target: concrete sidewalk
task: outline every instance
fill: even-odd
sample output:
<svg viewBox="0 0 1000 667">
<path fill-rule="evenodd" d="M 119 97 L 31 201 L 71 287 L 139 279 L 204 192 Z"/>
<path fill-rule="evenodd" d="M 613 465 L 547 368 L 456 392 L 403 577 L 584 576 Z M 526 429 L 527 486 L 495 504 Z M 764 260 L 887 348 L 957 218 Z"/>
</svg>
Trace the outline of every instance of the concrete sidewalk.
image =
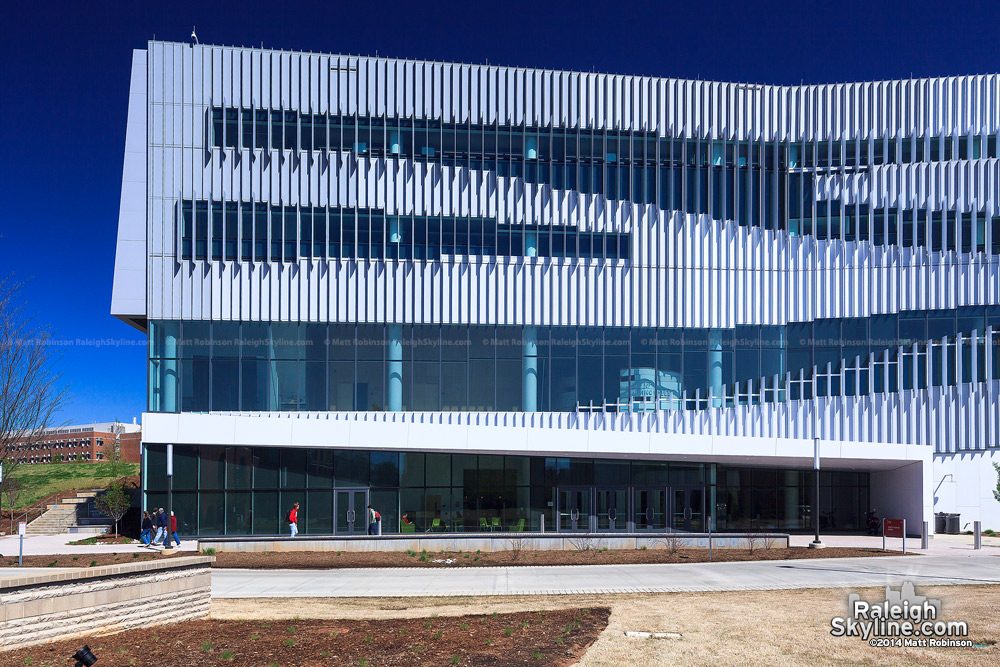
<svg viewBox="0 0 1000 667">
<path fill-rule="evenodd" d="M 25 535 L 24 540 L 24 555 L 56 555 L 65 554 L 76 555 L 89 554 L 147 552 L 151 550 L 140 543 L 119 545 L 70 545 L 69 542 L 85 539 L 91 536 L 84 534 L 56 534 L 54 535 Z M 17 557 L 19 548 L 19 536 L 10 536 L 0 537 L 0 553 L 6 558 Z M 185 539 L 181 536 L 180 550 L 194 552 L 197 548 L 197 541 L 192 539 Z"/>
<path fill-rule="evenodd" d="M 569 566 L 439 569 L 422 568 L 348 569 L 313 571 L 280 570 L 274 571 L 213 569 L 213 598 L 453 596 L 476 595 L 579 594 L 654 592 L 683 592 L 828 588 L 849 588 L 896 585 L 906 582 L 922 585 L 1000 584 L 1000 557 L 907 556 L 840 559 L 816 559 L 719 563 Z"/>
</svg>

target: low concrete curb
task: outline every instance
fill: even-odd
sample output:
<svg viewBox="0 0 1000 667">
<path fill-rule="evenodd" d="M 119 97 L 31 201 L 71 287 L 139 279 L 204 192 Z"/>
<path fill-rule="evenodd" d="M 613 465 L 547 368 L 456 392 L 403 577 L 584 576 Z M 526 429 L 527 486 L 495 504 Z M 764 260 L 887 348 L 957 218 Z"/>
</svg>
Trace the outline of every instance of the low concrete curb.
<svg viewBox="0 0 1000 667">
<path fill-rule="evenodd" d="M 578 533 L 432 534 L 415 535 L 351 536 L 309 536 L 292 538 L 275 536 L 208 538 L 199 539 L 199 550 L 214 549 L 218 552 L 265 552 L 332 551 L 356 552 L 385 551 L 475 551 L 493 552 L 510 550 L 514 541 L 523 550 L 559 550 L 574 551 L 592 548 L 625 549 L 662 549 L 667 547 L 708 549 L 708 533 Z M 711 537 L 713 549 L 746 548 L 748 540 L 756 540 L 759 546 L 766 540 L 773 548 L 784 548 L 788 546 L 789 534 L 713 533 Z"/>
</svg>

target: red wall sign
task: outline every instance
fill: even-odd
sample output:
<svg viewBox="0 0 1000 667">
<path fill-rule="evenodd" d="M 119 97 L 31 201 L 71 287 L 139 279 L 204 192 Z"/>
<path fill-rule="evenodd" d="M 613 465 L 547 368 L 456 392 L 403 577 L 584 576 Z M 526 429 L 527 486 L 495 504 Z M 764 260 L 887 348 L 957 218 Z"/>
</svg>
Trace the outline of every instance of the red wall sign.
<svg viewBox="0 0 1000 667">
<path fill-rule="evenodd" d="M 883 534 L 887 537 L 898 537 L 900 538 L 905 537 L 904 530 L 904 519 L 883 519 Z"/>
</svg>

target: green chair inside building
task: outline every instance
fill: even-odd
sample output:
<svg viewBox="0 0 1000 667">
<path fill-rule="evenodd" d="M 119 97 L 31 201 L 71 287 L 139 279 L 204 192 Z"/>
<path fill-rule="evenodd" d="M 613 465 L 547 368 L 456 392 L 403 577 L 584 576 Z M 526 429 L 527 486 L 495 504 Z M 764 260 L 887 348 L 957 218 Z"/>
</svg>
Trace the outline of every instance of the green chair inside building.
<svg viewBox="0 0 1000 667">
<path fill-rule="evenodd" d="M 490 530 L 500 530 L 501 526 L 500 517 L 491 517 Z"/>
<path fill-rule="evenodd" d="M 400 528 L 400 533 L 415 533 L 415 529 L 416 527 L 414 523 L 401 523 Z"/>
<path fill-rule="evenodd" d="M 444 526 L 440 518 L 433 518 L 429 532 L 435 532 L 444 530 Z"/>
<path fill-rule="evenodd" d="M 525 518 L 520 518 L 510 526 L 509 530 L 512 532 L 523 532 L 525 524 Z"/>
<path fill-rule="evenodd" d="M 481 516 L 479 520 L 480 530 L 485 531 L 489 529 L 488 523 L 486 518 Z"/>
</svg>

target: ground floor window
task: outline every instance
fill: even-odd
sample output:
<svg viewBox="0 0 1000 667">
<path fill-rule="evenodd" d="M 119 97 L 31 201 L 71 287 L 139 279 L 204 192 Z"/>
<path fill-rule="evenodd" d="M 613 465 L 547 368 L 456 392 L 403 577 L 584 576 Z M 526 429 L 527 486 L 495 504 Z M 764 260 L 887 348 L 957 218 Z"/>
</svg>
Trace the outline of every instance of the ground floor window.
<svg viewBox="0 0 1000 667">
<path fill-rule="evenodd" d="M 321 448 L 232 447 L 174 446 L 172 505 L 182 533 L 190 535 L 272 535 L 289 532 L 284 516 L 293 503 L 299 503 L 299 532 L 306 535 L 363 534 L 368 530 L 366 509 L 370 505 L 381 514 L 383 534 L 467 532 L 583 532 L 704 531 L 710 526 L 716 531 L 808 531 L 813 528 L 814 482 L 813 471 L 684 462 L 353 450 Z M 820 528 L 825 531 L 861 530 L 869 499 L 869 476 L 866 472 L 823 471 L 820 476 Z M 146 444 L 143 456 L 145 507 L 167 506 L 166 445 Z"/>
</svg>

